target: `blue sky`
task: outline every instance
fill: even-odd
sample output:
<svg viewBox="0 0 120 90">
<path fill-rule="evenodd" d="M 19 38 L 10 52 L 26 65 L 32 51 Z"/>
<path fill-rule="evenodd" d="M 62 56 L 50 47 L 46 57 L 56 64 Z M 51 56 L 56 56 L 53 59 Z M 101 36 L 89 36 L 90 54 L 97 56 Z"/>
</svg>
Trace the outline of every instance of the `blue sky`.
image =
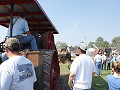
<svg viewBox="0 0 120 90">
<path fill-rule="evenodd" d="M 55 35 L 55 39 L 56 43 L 58 41 L 66 42 L 69 46 L 73 45 L 77 45 L 79 42 L 84 41 L 85 41 L 85 36 L 87 45 L 90 41 L 95 41 L 97 37 L 103 37 L 104 39 L 105 40 L 111 42 L 112 38 L 115 37 L 119 36 L 120 32 L 120 0 L 38 0 L 43 9 L 46 13 L 56 28 L 59 32 L 59 34 L 57 35 Z M 8 30 L 4 30 L 4 32 L 0 33 L 0 37 L 6 31 Z"/>
</svg>

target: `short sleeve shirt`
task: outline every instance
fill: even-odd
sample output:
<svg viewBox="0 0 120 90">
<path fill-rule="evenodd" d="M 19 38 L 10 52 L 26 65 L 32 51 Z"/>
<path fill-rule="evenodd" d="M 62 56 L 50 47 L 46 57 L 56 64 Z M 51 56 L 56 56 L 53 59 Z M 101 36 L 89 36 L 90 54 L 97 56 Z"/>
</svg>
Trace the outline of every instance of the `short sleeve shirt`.
<svg viewBox="0 0 120 90">
<path fill-rule="evenodd" d="M 94 57 L 94 61 L 97 62 L 102 62 L 102 56 L 98 54 Z"/>
<path fill-rule="evenodd" d="M 109 88 L 109 90 L 120 90 L 120 78 L 117 78 L 112 75 L 107 75 L 107 80 Z"/>
<path fill-rule="evenodd" d="M 28 24 L 26 20 L 20 17 L 18 18 L 13 18 L 13 23 L 12 36 L 20 35 L 24 35 L 22 34 L 26 32 L 28 31 L 29 31 L 29 29 Z M 7 36 L 10 36 L 10 26 L 8 30 Z"/>
<path fill-rule="evenodd" d="M 35 81 L 36 81 L 36 77 L 34 69 L 34 67 L 31 61 L 26 58 L 22 56 L 15 56 L 13 57 L 12 57 L 5 61 L 0 65 L 0 90 L 33 90 L 33 86 Z"/>
<path fill-rule="evenodd" d="M 120 61 L 120 55 L 118 55 L 116 59 L 118 61 Z"/>
<path fill-rule="evenodd" d="M 106 61 L 104 60 L 106 60 L 106 56 L 104 55 L 102 55 L 102 60 Z"/>
<path fill-rule="evenodd" d="M 75 74 L 74 85 L 74 87 L 83 89 L 87 89 L 91 88 L 92 78 L 92 73 L 95 72 L 96 72 L 95 69 L 95 65 L 93 61 L 90 56 L 84 55 L 86 54 L 83 54 L 81 55 L 76 58 L 75 59 L 72 64 L 70 70 L 71 73 Z"/>
</svg>

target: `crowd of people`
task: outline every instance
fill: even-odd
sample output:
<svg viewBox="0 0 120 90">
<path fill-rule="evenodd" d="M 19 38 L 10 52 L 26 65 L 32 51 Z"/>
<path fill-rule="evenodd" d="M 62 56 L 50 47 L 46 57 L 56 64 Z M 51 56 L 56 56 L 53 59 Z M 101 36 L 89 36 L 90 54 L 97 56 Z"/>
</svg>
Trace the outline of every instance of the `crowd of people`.
<svg viewBox="0 0 120 90">
<path fill-rule="evenodd" d="M 94 60 L 96 67 L 96 76 L 100 76 L 99 75 L 101 76 L 102 74 L 101 70 L 111 70 L 111 66 L 112 62 L 119 61 L 120 61 L 120 55 L 118 55 L 115 53 L 111 54 L 108 56 L 107 57 L 106 53 L 104 53 L 98 52 L 96 56 L 95 54 Z"/>
<path fill-rule="evenodd" d="M 29 42 L 31 45 L 32 50 L 37 51 L 38 51 L 38 49 L 36 43 L 35 37 L 32 35 L 30 33 L 27 21 L 25 19 L 26 15 L 25 14 L 21 14 L 18 18 L 14 18 L 13 21 L 14 21 L 12 33 L 12 39 L 10 36 L 10 29 L 8 29 L 8 33 L 7 37 L 8 37 L 5 43 L 4 50 L 5 48 L 5 53 L 2 54 L 2 61 L 4 61 L 0 66 L 0 90 L 33 90 L 34 82 L 36 82 L 36 76 L 34 68 L 34 66 L 31 61 L 24 57 L 19 54 L 20 48 L 20 43 L 24 43 Z M 81 43 L 77 49 L 77 54 L 78 52 L 79 56 L 75 58 L 75 59 L 72 63 L 70 70 L 70 73 L 68 83 L 69 87 L 74 90 L 91 90 L 92 82 L 92 77 L 93 75 L 100 76 L 102 75 L 102 69 L 104 70 L 108 70 L 113 69 L 111 71 L 111 75 L 108 75 L 107 78 L 108 83 L 109 87 L 110 90 L 120 90 L 120 55 L 113 54 L 108 57 L 107 58 L 106 53 L 102 53 L 98 51 L 99 52 L 95 55 L 94 60 L 88 55 L 86 53 L 87 49 L 85 45 Z M 22 35 L 25 34 L 27 35 Z"/>
<path fill-rule="evenodd" d="M 107 70 L 106 63 L 110 66 L 107 67 L 111 66 L 113 68 L 108 68 L 111 69 L 111 73 L 109 76 L 108 74 L 106 78 L 110 90 L 120 90 L 120 59 L 120 55 L 113 54 L 108 57 L 107 58 L 106 53 L 101 53 L 99 52 L 95 55 L 94 60 L 88 55 L 86 53 L 87 50 L 85 45 L 81 43 L 77 49 L 77 53 L 80 54 L 74 60 L 71 65 L 69 78 L 68 83 L 69 87 L 74 90 L 92 90 L 91 85 L 92 87 L 92 78 L 94 75 L 99 76 L 103 75 L 102 74 L 101 69 Z M 31 61 L 24 57 L 19 54 L 20 47 L 20 43 L 18 39 L 14 38 L 8 38 L 5 43 L 5 47 L 4 45 L 6 55 L 9 59 L 3 62 L 0 66 L 0 90 L 33 90 L 34 82 L 36 82 L 36 76 L 34 68 L 34 66 Z"/>
<path fill-rule="evenodd" d="M 111 70 L 111 74 L 109 75 L 107 75 L 106 79 L 108 83 L 109 89 L 110 90 L 120 90 L 120 82 L 119 84 L 120 80 L 120 55 L 117 56 L 117 54 L 112 54 L 108 56 L 107 56 L 105 52 L 104 53 L 100 51 L 98 51 L 96 55 L 94 57 L 94 59 L 93 59 L 88 55 L 86 53 L 87 50 L 85 45 L 82 43 L 78 46 L 77 53 L 80 55 L 74 59 L 71 65 L 69 78 L 68 80 L 68 84 L 71 89 L 76 90 L 91 90 L 92 82 L 92 77 L 93 75 L 97 76 L 101 76 L 102 74 L 102 70 Z"/>
</svg>

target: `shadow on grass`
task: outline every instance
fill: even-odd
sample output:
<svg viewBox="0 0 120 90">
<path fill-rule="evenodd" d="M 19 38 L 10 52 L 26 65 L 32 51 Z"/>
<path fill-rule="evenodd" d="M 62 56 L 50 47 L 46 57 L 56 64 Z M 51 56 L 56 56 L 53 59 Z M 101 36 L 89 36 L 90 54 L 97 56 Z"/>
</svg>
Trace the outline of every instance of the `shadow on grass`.
<svg viewBox="0 0 120 90">
<path fill-rule="evenodd" d="M 93 77 L 92 86 L 92 90 L 109 90 L 108 85 L 106 81 L 107 80 L 105 80 L 107 75 L 110 74 L 110 70 L 105 70 L 107 71 L 103 70 L 102 71 L 102 77 L 100 76 L 95 76 Z M 71 90 L 68 86 L 67 82 L 68 82 L 69 73 L 68 70 L 70 69 L 71 63 L 71 62 L 67 64 L 61 64 L 61 72 L 65 72 L 66 73 L 62 73 L 60 77 L 60 86 L 59 90 Z"/>
<path fill-rule="evenodd" d="M 92 86 L 92 90 L 109 90 L 107 82 L 101 77 L 99 76 L 94 76 L 93 79 Z M 71 90 L 68 85 L 67 83 L 68 81 L 69 74 L 65 75 L 61 75 L 60 80 L 60 85 L 59 90 Z"/>
<path fill-rule="evenodd" d="M 109 90 L 107 82 L 101 77 L 99 76 L 94 76 L 92 82 L 92 90 Z"/>
<path fill-rule="evenodd" d="M 61 75 L 60 78 L 60 83 L 59 90 L 71 90 L 68 85 L 67 82 L 68 84 L 68 80 L 69 74 L 65 74 L 67 75 Z"/>
</svg>

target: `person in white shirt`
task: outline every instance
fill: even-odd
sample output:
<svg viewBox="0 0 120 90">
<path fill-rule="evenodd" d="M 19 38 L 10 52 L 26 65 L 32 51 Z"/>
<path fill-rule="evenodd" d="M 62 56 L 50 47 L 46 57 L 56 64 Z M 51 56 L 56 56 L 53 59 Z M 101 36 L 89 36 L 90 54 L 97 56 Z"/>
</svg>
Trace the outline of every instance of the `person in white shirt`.
<svg viewBox="0 0 120 90">
<path fill-rule="evenodd" d="M 22 44 L 26 43 L 30 43 L 31 45 L 32 50 L 34 51 L 38 51 L 38 49 L 35 36 L 33 34 L 32 36 L 29 30 L 28 24 L 29 23 L 25 20 L 27 16 L 25 13 L 21 13 L 20 16 L 16 17 L 18 18 L 13 18 L 13 26 L 12 33 L 12 37 L 19 39 L 20 43 Z M 6 53 L 2 53 L 2 61 L 4 61 L 8 59 L 8 56 L 7 58 Z M 10 28 L 9 26 L 6 39 L 9 38 L 10 38 Z"/>
<path fill-rule="evenodd" d="M 5 50 L 6 54 L 9 59 L 3 62 L 0 66 L 0 90 L 35 90 L 33 89 L 34 83 L 34 81 L 35 83 L 37 79 L 36 78 L 35 69 L 34 71 L 34 66 L 30 60 L 20 55 L 22 54 L 19 54 L 20 46 L 19 40 L 15 38 L 8 38 L 5 43 Z"/>
<path fill-rule="evenodd" d="M 102 56 L 102 60 L 103 62 L 102 67 L 102 71 L 103 69 L 106 70 L 106 61 L 107 59 L 105 51 Z"/>
<path fill-rule="evenodd" d="M 120 62 L 120 54 L 119 54 L 116 59 L 116 60 Z"/>
<path fill-rule="evenodd" d="M 78 48 L 77 51 L 77 52 L 79 55 L 80 56 L 76 57 L 72 63 L 70 70 L 70 73 L 68 83 L 69 87 L 74 90 L 91 90 L 92 76 L 94 73 L 95 75 L 95 65 L 93 61 L 90 56 L 86 55 L 86 50 L 87 50 L 85 45 L 81 43 Z"/>
<path fill-rule="evenodd" d="M 101 72 L 102 66 L 101 66 L 103 62 L 103 60 L 100 52 L 99 51 L 97 55 L 95 55 L 94 60 L 96 67 L 96 76 L 101 76 Z"/>
</svg>

